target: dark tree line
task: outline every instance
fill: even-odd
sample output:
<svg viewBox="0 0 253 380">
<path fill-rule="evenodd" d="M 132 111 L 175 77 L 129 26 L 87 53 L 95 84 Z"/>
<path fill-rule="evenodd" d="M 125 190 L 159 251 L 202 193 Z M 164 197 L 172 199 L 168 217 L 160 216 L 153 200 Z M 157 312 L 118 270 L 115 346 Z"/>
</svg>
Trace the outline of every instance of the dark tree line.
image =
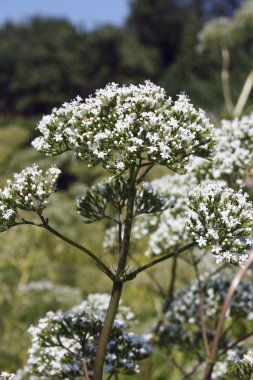
<svg viewBox="0 0 253 380">
<path fill-rule="evenodd" d="M 50 19 L 34 18 L 25 24 L 14 24 L 9 22 L 0 28 L 0 112 L 28 115 L 46 113 L 53 107 L 78 95 L 85 97 L 108 82 L 128 83 L 138 83 L 148 78 L 164 86 L 172 96 L 184 89 L 199 105 L 211 108 L 220 102 L 222 96 L 219 83 L 220 58 L 218 54 L 199 56 L 196 51 L 196 36 L 206 19 L 219 15 L 230 15 L 239 4 L 239 0 L 210 1 L 206 0 L 131 0 L 130 5 L 130 14 L 123 27 L 102 26 L 92 31 L 81 30 L 62 19 Z M 245 56 L 242 64 L 250 66 L 249 62 L 245 64 Z"/>
</svg>

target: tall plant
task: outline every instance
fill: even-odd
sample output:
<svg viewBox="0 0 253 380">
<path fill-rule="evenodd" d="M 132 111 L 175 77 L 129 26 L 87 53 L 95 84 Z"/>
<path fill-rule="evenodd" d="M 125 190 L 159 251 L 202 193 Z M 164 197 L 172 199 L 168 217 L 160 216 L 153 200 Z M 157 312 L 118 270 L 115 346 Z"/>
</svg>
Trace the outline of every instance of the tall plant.
<svg viewBox="0 0 253 380">
<path fill-rule="evenodd" d="M 65 103 L 60 109 L 54 109 L 51 115 L 44 116 L 38 127 L 41 134 L 33 143 L 34 147 L 40 151 L 52 156 L 71 151 L 76 159 L 88 161 L 89 166 L 100 165 L 113 176 L 107 180 L 90 189 L 77 199 L 77 209 L 85 223 L 92 223 L 102 219 L 107 219 L 117 232 L 117 250 L 118 256 L 116 267 L 107 265 L 106 261 L 90 250 L 53 228 L 44 211 L 49 196 L 54 191 L 60 171 L 54 167 L 43 173 L 35 164 L 15 176 L 0 193 L 0 222 L 2 231 L 20 224 L 29 224 L 43 228 L 85 253 L 95 262 L 101 271 L 112 283 L 112 287 L 109 305 L 103 320 L 103 326 L 98 342 L 94 367 L 91 374 L 95 380 L 101 380 L 108 347 L 120 301 L 123 287 L 127 281 L 132 281 L 140 273 L 195 246 L 204 249 L 209 246 L 218 261 L 226 261 L 243 264 L 247 258 L 247 250 L 251 243 L 248 239 L 252 229 L 252 207 L 243 193 L 230 189 L 226 189 L 223 184 L 211 183 L 203 187 L 198 186 L 189 193 L 185 244 L 163 253 L 134 270 L 130 269 L 128 265 L 131 248 L 132 230 L 134 220 L 144 214 L 160 215 L 162 211 L 169 210 L 173 205 L 166 197 L 154 188 L 143 183 L 148 172 L 156 165 L 163 165 L 180 176 L 187 172 L 194 157 L 211 158 L 215 144 L 213 133 L 213 127 L 202 110 L 196 110 L 185 95 L 179 95 L 176 101 L 166 96 L 164 90 L 147 80 L 143 85 L 123 87 L 113 84 L 109 85 L 84 101 L 79 97 L 70 103 Z M 32 219 L 29 212 L 35 214 Z"/>
<path fill-rule="evenodd" d="M 198 50 L 205 50 L 214 47 L 220 49 L 222 62 L 221 69 L 221 80 L 225 105 L 228 114 L 232 117 L 239 117 L 242 115 L 243 111 L 251 92 L 253 85 L 253 68 L 249 73 L 244 83 L 240 94 L 236 103 L 234 104 L 232 97 L 230 85 L 230 66 L 231 62 L 230 53 L 231 49 L 236 48 L 237 44 L 245 40 L 252 43 L 253 17 L 253 5 L 250 0 L 243 3 L 235 13 L 233 17 L 219 17 L 208 21 L 198 35 L 199 43 Z"/>
</svg>

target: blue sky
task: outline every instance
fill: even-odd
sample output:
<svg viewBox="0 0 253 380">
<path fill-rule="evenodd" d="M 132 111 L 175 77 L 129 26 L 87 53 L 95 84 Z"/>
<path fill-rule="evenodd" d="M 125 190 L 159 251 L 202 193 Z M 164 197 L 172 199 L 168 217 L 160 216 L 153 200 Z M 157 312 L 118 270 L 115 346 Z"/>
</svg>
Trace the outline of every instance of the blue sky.
<svg viewBox="0 0 253 380">
<path fill-rule="evenodd" d="M 64 17 L 76 24 L 84 27 L 90 29 L 104 23 L 110 23 L 121 26 L 128 14 L 128 0 L 0 0 L 0 24 L 8 20 L 15 21 L 25 21 L 31 16 L 36 15 L 58 17 Z"/>
</svg>

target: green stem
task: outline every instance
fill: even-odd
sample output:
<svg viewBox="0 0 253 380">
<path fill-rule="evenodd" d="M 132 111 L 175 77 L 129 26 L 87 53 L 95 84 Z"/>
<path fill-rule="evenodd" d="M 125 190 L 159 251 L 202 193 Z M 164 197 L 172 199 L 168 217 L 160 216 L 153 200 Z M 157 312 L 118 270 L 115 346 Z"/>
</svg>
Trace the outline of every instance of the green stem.
<svg viewBox="0 0 253 380">
<path fill-rule="evenodd" d="M 211 347 L 210 354 L 208 358 L 205 370 L 204 379 L 202 380 L 211 380 L 212 372 L 216 356 L 218 351 L 221 334 L 226 315 L 227 310 L 232 300 L 234 294 L 243 277 L 253 262 L 253 248 L 250 252 L 248 259 L 244 266 L 240 268 L 234 277 L 227 292 L 224 302 L 222 306 L 218 322 L 216 328 L 213 342 Z"/>
<path fill-rule="evenodd" d="M 140 267 L 134 271 L 130 273 L 124 277 L 124 282 L 132 280 L 134 278 L 140 273 L 145 270 L 150 268 L 155 265 L 168 259 L 172 257 L 178 256 L 181 253 L 191 248 L 197 244 L 196 242 L 192 242 L 171 253 L 166 254 Z"/>
<path fill-rule="evenodd" d="M 105 318 L 104 326 L 103 326 L 98 345 L 95 363 L 94 372 L 94 380 L 102 380 L 103 372 L 103 368 L 105 360 L 107 344 L 109 340 L 116 314 L 118 310 L 123 284 L 122 278 L 123 278 L 125 271 L 129 249 L 131 235 L 131 231 L 133 219 L 135 198 L 136 194 L 136 178 L 139 170 L 135 170 L 133 166 L 130 170 L 129 181 L 129 195 L 127 205 L 125 224 L 124 233 L 121 252 L 119 257 L 117 269 L 113 283 L 110 302 Z"/>
<path fill-rule="evenodd" d="M 174 357 L 172 357 L 171 361 L 172 363 L 179 371 L 185 378 L 186 374 L 184 370 L 181 365 L 180 365 Z"/>
<path fill-rule="evenodd" d="M 167 298 L 165 303 L 163 307 L 163 312 L 164 314 L 168 311 L 169 307 L 172 302 L 174 298 L 174 294 L 176 278 L 177 267 L 177 263 L 178 257 L 174 255 L 173 259 L 170 282 L 167 294 Z"/>
<path fill-rule="evenodd" d="M 228 113 L 232 116 L 234 108 L 233 103 L 231 97 L 231 92 L 230 88 L 229 75 L 230 55 L 229 51 L 227 47 L 222 47 L 221 51 L 222 57 L 222 66 L 221 77 L 223 92 L 226 108 Z"/>
<path fill-rule="evenodd" d="M 122 282 L 115 282 L 114 280 L 109 306 L 106 315 L 104 324 L 99 341 L 96 357 L 94 372 L 94 380 L 102 380 L 103 372 L 103 367 L 105 359 L 107 344 L 109 340 L 116 314 L 118 310 L 118 307 L 121 296 L 122 288 L 123 285 Z"/>
<path fill-rule="evenodd" d="M 164 320 L 164 315 L 168 310 L 170 305 L 173 300 L 174 296 L 174 290 L 176 278 L 177 262 L 178 257 L 177 256 L 173 256 L 173 261 L 172 266 L 171 277 L 169 285 L 167 294 L 161 315 L 159 316 L 155 327 L 152 333 L 152 337 L 150 341 L 151 344 L 155 344 L 157 333 L 158 335 L 159 329 Z M 152 376 L 153 357 L 152 355 L 147 359 L 146 364 L 144 370 L 144 380 L 151 380 Z"/>
<path fill-rule="evenodd" d="M 166 294 L 161 285 L 155 276 L 152 272 L 146 272 L 146 275 L 150 277 L 150 278 L 156 286 L 157 288 L 157 292 L 161 298 L 166 299 Z M 135 258 L 135 257 L 129 255 L 129 256 L 134 263 L 135 264 L 139 266 L 140 266 L 140 264 Z"/>
<path fill-rule="evenodd" d="M 93 253 L 85 247 L 81 245 L 73 240 L 60 233 L 60 232 L 56 230 L 52 227 L 42 218 L 43 223 L 42 225 L 38 225 L 33 223 L 30 223 L 36 226 L 43 227 L 50 232 L 62 240 L 82 251 L 88 255 L 93 261 L 95 261 L 98 266 L 107 276 L 109 278 L 112 280 L 114 279 L 114 275 L 109 268 L 105 265 L 103 261 L 102 261 Z"/>
<path fill-rule="evenodd" d="M 66 242 L 77 248 L 85 253 L 91 258 L 95 261 L 99 268 L 112 280 L 114 277 L 113 273 L 110 270 L 98 257 L 89 250 L 78 243 L 67 237 L 62 234 L 50 226 L 46 224 L 45 228 L 52 233 Z"/>
<path fill-rule="evenodd" d="M 154 163 L 150 163 L 152 164 L 149 164 L 137 180 L 136 183 L 137 184 L 141 183 L 149 171 L 153 168 L 155 164 Z"/>
<path fill-rule="evenodd" d="M 131 278 L 131 276 L 136 277 L 140 272 L 153 266 L 169 258 L 173 257 L 172 275 L 168 291 L 168 297 L 164 305 L 162 314 L 158 318 L 157 322 L 152 334 L 153 335 L 150 341 L 151 344 L 154 343 L 160 327 L 164 319 L 164 315 L 168 309 L 173 299 L 174 293 L 174 287 L 176 278 L 177 260 L 179 253 L 191 248 L 197 243 L 193 242 L 171 253 L 169 253 L 159 258 L 154 260 L 147 264 L 139 268 L 135 271 L 129 274 L 124 280 L 128 282 Z M 144 375 L 143 380 L 150 380 L 152 375 L 152 371 L 153 359 L 151 355 L 147 360 L 144 371 Z"/>
<path fill-rule="evenodd" d="M 113 372 L 112 374 L 111 372 L 106 380 L 111 380 L 113 376 Z"/>
<path fill-rule="evenodd" d="M 235 117 L 240 117 L 242 113 L 248 99 L 253 86 L 253 70 L 251 70 L 245 82 L 242 90 L 238 100 L 235 107 L 233 115 Z"/>
<path fill-rule="evenodd" d="M 205 322 L 204 305 L 205 300 L 204 299 L 203 288 L 199 272 L 198 265 L 193 254 L 192 253 L 193 261 L 193 265 L 195 272 L 197 280 L 199 296 L 199 304 L 200 324 L 203 344 L 205 352 L 206 358 L 208 358 L 210 354 L 208 338 L 207 333 L 207 327 Z"/>
<path fill-rule="evenodd" d="M 253 331 L 252 331 L 248 333 L 247 334 L 240 338 L 235 342 L 229 345 L 223 349 L 222 354 L 225 354 L 227 351 L 232 349 L 243 342 L 244 341 L 253 335 Z"/>
</svg>

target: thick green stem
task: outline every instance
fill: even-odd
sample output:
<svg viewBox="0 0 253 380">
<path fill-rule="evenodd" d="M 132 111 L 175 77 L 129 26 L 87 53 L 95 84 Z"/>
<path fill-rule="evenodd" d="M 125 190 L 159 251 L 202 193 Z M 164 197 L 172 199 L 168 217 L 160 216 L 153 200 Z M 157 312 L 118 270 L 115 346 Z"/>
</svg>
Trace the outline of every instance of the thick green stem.
<svg viewBox="0 0 253 380">
<path fill-rule="evenodd" d="M 116 273 L 111 294 L 111 298 L 100 337 L 96 357 L 94 371 L 94 380 L 102 380 L 103 373 L 103 369 L 106 353 L 107 346 L 113 326 L 116 314 L 118 310 L 123 284 L 122 278 L 123 278 L 125 271 L 129 249 L 134 210 L 135 196 L 136 195 L 135 184 L 136 178 L 138 171 L 135 172 L 134 168 L 130 168 L 129 187 L 129 195 L 127 205 L 125 224 L 124 235 Z"/>
<path fill-rule="evenodd" d="M 117 312 L 122 290 L 122 286 L 123 286 L 122 282 L 114 282 L 112 290 L 111 295 L 110 301 L 105 320 L 104 324 L 100 338 L 96 356 L 96 359 L 94 371 L 94 380 L 102 380 L 103 372 L 103 368 L 106 352 L 107 345 L 111 332 L 115 318 Z"/>
<path fill-rule="evenodd" d="M 221 78 L 223 91 L 224 99 L 227 111 L 231 116 L 233 113 L 234 108 L 231 96 L 230 84 L 229 79 L 229 71 L 230 59 L 230 55 L 229 51 L 227 47 L 223 47 L 221 50 L 222 58 L 222 65 Z"/>
<path fill-rule="evenodd" d="M 253 86 L 253 69 L 252 69 L 247 78 L 245 82 L 242 90 L 237 103 L 234 110 L 233 116 L 236 117 L 240 117 L 242 113 L 248 99 Z"/>
</svg>

